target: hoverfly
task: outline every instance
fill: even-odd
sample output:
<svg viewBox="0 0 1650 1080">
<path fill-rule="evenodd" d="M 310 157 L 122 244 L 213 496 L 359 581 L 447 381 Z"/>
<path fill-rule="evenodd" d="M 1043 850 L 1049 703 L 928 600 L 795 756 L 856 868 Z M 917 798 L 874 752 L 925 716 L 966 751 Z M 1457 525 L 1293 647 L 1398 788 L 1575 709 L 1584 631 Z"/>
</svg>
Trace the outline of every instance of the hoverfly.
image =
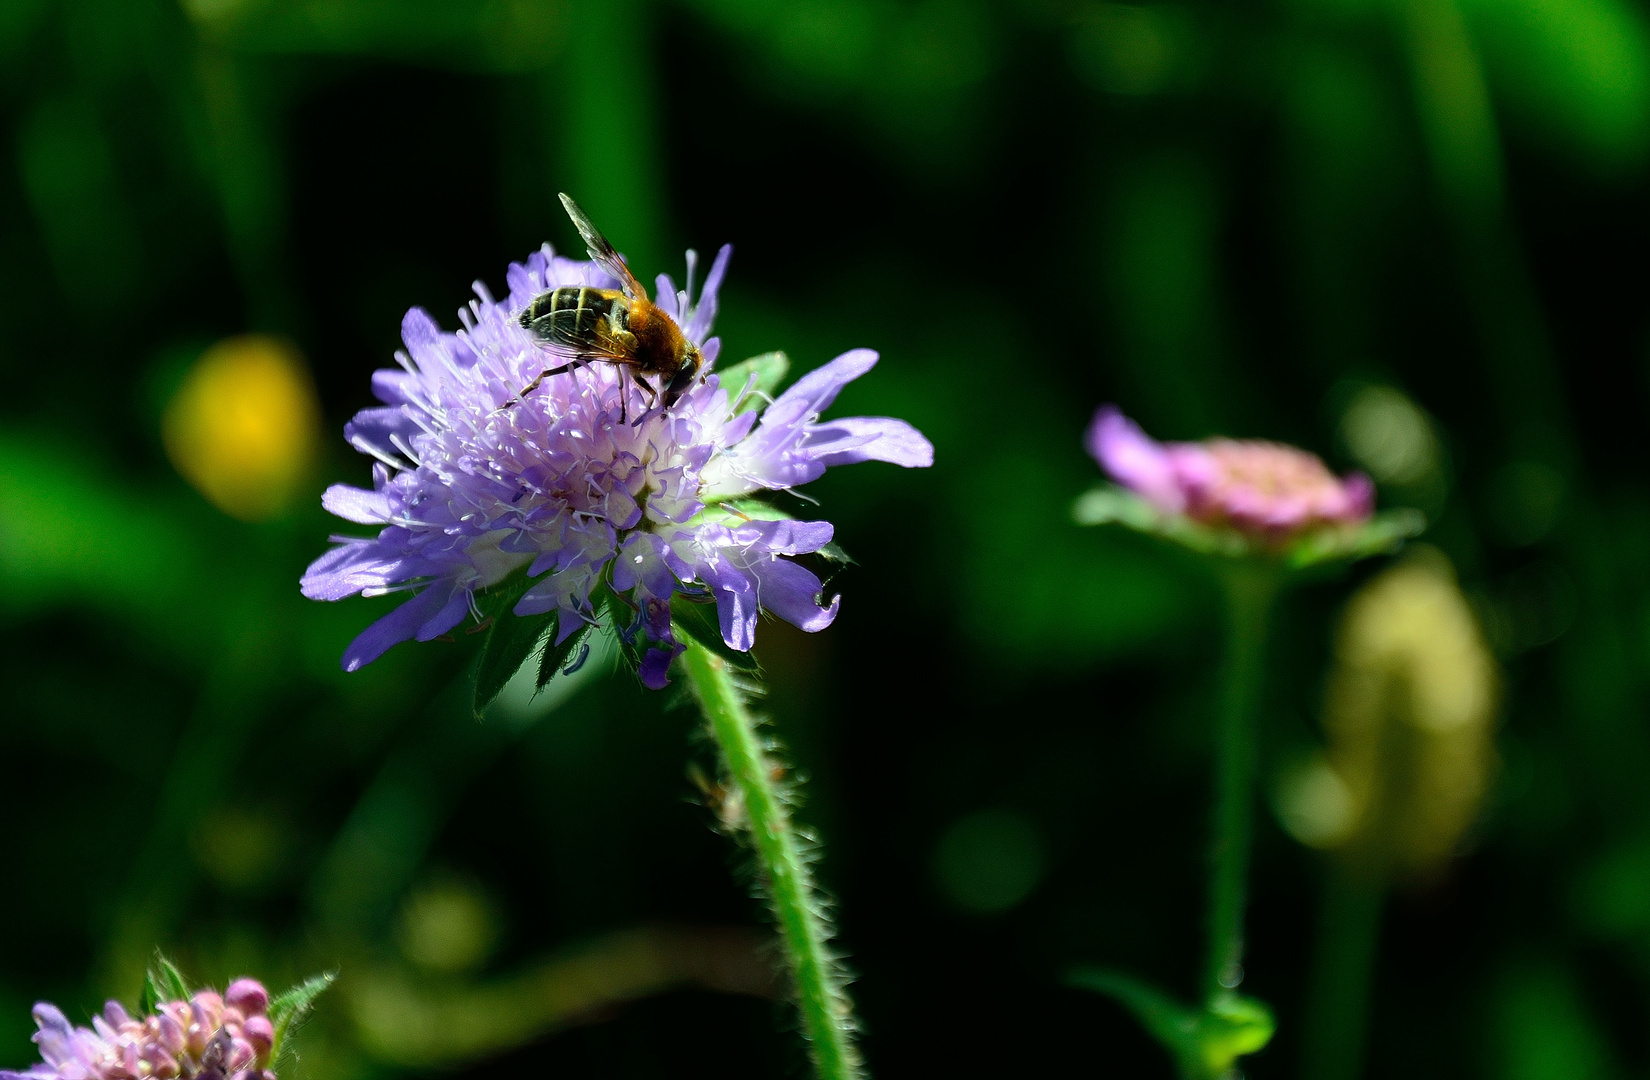
<svg viewBox="0 0 1650 1080">
<path fill-rule="evenodd" d="M 576 285 L 560 286 L 537 295 L 520 314 L 519 323 L 542 345 L 570 356 L 569 362 L 543 370 L 503 408 L 516 404 L 548 378 L 594 360 L 619 365 L 622 390 L 627 370 L 646 397 L 650 410 L 659 401 L 667 410 L 691 387 L 703 364 L 699 348 L 683 334 L 673 319 L 649 300 L 647 292 L 614 248 L 570 197 L 561 193 L 560 200 L 585 242 L 591 259 L 622 284 L 618 290 Z M 642 376 L 657 376 L 663 389 L 657 389 Z"/>
</svg>

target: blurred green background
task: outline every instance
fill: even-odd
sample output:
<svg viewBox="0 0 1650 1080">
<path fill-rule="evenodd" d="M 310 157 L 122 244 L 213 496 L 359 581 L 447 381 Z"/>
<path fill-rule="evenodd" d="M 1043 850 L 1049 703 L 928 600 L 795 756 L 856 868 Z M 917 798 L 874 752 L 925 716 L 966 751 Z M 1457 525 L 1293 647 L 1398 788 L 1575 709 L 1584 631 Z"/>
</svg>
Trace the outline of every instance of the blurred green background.
<svg viewBox="0 0 1650 1080">
<path fill-rule="evenodd" d="M 1041 0 L 3 0 L 0 17 L 0 753 L 9 880 L 0 927 L 0 1064 L 29 1063 L 30 1002 L 50 997 L 80 1019 L 110 994 L 131 1001 L 157 944 L 200 980 L 342 973 L 298 1044 L 302 1080 L 433 1075 L 770 1076 L 803 1073 L 748 880 L 689 772 L 715 769 L 693 712 L 593 664 L 555 696 L 508 695 L 479 723 L 467 710 L 476 637 L 399 648 L 355 676 L 337 670 L 343 645 L 391 601 L 304 602 L 296 578 L 336 526 L 318 507 L 323 485 L 369 475 L 338 434 L 394 351 L 404 309 L 422 304 L 451 329 L 476 277 L 500 289 L 507 262 L 576 240 L 554 197 L 571 191 L 647 279 L 727 240 L 737 247 L 718 325 L 730 359 L 781 347 L 805 370 L 859 344 L 884 355 L 837 409 L 909 418 L 936 443 L 934 470 L 841 469 L 810 487 L 855 558 L 837 625 L 815 637 L 770 622 L 758 633 L 772 716 L 808 785 L 802 816 L 820 835 L 877 1075 L 1169 1075 L 1168 1061 L 1112 1002 L 1061 985 L 1073 962 L 1123 966 L 1189 995 L 1200 955 L 1208 745 L 1219 637 L 1214 591 L 1146 540 L 1070 524 L 1070 501 L 1097 478 L 1079 435 L 1095 405 L 1112 399 L 1162 437 L 1269 436 L 1375 475 L 1385 504 L 1422 508 L 1501 670 L 1495 750 L 1471 749 L 1488 791 L 1426 872 L 1392 892 L 1372 969 L 1368 1075 L 1605 1078 L 1650 1074 L 1650 496 L 1643 439 L 1650 402 L 1650 13 L 1636 0 L 1292 0 L 1127 4 Z M 1244 1067 L 1252 1077 L 1300 1076 L 1319 914 L 1342 864 L 1291 839 L 1284 787 L 1324 740 L 1335 626 L 1366 566 L 1288 597 L 1268 671 L 1261 773 L 1283 812 L 1260 822 L 1246 989 L 1277 1006 L 1279 1037 Z"/>
</svg>

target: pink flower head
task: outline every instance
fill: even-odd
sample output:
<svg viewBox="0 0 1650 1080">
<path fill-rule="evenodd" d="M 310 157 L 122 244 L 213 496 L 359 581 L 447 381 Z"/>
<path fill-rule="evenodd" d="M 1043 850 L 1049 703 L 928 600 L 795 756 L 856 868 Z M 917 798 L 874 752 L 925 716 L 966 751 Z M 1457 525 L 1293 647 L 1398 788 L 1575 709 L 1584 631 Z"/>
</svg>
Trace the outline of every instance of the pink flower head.
<svg viewBox="0 0 1650 1080">
<path fill-rule="evenodd" d="M 232 984 L 224 997 L 210 990 L 197 991 L 191 999 L 159 1002 L 155 1014 L 134 1019 L 118 1002 L 110 1001 L 101 1015 L 93 1016 L 91 1027 L 74 1027 L 59 1008 L 42 1001 L 33 1008 L 38 1030 L 34 1037 L 44 1061 L 20 1072 L 0 1070 L 0 1080 L 276 1080 L 269 1068 L 274 1031 L 268 1015 L 269 995 L 258 982 L 244 978 Z"/>
<path fill-rule="evenodd" d="M 1181 514 L 1206 525 L 1222 525 L 1271 542 L 1286 539 L 1317 527 L 1362 524 L 1373 512 L 1374 488 L 1368 477 L 1358 472 L 1337 478 L 1317 456 L 1290 446 L 1264 441 L 1217 438 L 1198 443 L 1158 443 L 1112 405 L 1099 408 L 1086 436 L 1087 447 L 1114 480 L 1168 514 Z"/>
</svg>

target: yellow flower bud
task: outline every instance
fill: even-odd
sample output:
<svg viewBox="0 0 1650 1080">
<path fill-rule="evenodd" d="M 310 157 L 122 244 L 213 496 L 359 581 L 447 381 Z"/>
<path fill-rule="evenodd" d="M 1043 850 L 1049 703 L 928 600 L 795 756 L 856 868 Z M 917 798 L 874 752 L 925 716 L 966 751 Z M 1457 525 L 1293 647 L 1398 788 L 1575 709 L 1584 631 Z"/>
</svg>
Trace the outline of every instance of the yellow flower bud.
<svg viewBox="0 0 1650 1080">
<path fill-rule="evenodd" d="M 1495 664 L 1447 559 L 1438 551 L 1424 547 L 1359 590 L 1349 603 L 1340 625 L 1324 711 L 1326 751 L 1285 779 L 1279 805 L 1285 826 L 1301 841 L 1320 848 L 1339 849 L 1369 872 L 1424 879 L 1442 868 L 1477 815 L 1495 761 L 1492 739 L 1498 680 Z"/>
</svg>

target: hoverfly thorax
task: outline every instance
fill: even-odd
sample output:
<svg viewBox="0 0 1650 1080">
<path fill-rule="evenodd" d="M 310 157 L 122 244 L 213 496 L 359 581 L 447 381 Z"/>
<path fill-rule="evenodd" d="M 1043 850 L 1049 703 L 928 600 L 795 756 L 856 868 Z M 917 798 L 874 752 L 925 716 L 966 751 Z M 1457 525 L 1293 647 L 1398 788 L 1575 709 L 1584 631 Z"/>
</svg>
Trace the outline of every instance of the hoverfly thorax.
<svg viewBox="0 0 1650 1080">
<path fill-rule="evenodd" d="M 619 368 L 621 387 L 631 380 L 652 406 L 656 401 L 668 410 L 692 385 L 704 366 L 698 346 L 685 336 L 673 318 L 650 301 L 646 290 L 619 255 L 571 199 L 562 194 L 562 202 L 583 237 L 592 261 L 619 283 L 618 289 L 581 285 L 558 286 L 536 296 L 518 317 L 520 324 L 542 347 L 559 352 L 568 362 L 544 370 L 503 409 L 518 402 L 546 379 L 589 362 L 611 363 Z M 658 388 L 646 381 L 654 377 L 662 384 Z"/>
</svg>

